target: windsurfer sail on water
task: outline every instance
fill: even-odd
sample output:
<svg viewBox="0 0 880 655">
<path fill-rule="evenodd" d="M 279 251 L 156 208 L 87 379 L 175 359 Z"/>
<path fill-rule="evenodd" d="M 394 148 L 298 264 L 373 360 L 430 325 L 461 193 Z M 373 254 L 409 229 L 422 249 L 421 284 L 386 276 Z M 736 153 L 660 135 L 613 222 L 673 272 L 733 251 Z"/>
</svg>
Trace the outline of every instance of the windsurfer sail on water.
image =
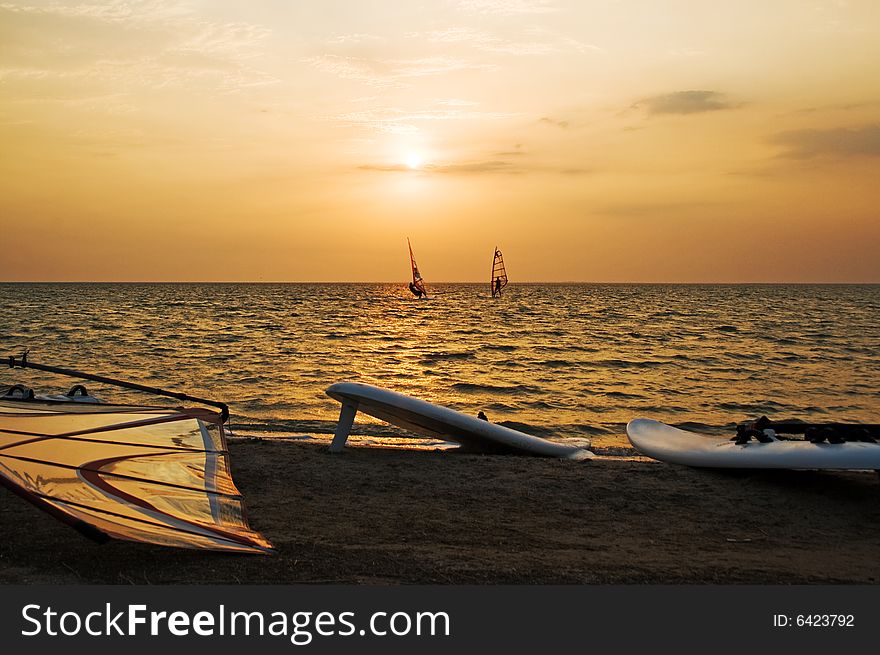
<svg viewBox="0 0 880 655">
<path fill-rule="evenodd" d="M 417 298 L 428 297 L 426 287 L 422 278 L 419 272 L 418 267 L 414 258 L 411 245 L 408 238 L 407 240 L 411 262 L 412 276 L 412 282 L 409 283 L 409 289 Z"/>
<path fill-rule="evenodd" d="M 501 251 L 496 246 L 494 253 L 493 259 L 492 276 L 490 280 L 491 285 L 492 297 L 501 297 L 502 289 L 508 284 L 508 279 Z"/>
</svg>

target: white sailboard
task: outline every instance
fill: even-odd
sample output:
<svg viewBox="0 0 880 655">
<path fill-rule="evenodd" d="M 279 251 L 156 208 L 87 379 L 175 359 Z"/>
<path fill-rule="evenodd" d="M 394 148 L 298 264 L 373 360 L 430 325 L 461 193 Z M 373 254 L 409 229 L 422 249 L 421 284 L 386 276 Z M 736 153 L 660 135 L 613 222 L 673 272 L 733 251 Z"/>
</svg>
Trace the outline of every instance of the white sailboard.
<svg viewBox="0 0 880 655">
<path fill-rule="evenodd" d="M 504 454 L 516 454 L 574 459 L 590 459 L 594 454 L 584 448 L 558 443 L 530 435 L 409 396 L 363 383 L 343 382 L 331 385 L 326 391 L 329 396 L 339 401 L 342 405 L 337 429 L 330 448 L 331 452 L 340 452 L 344 446 L 352 427 L 355 415 L 359 411 L 419 435 L 458 443 L 469 452 Z"/>
<path fill-rule="evenodd" d="M 661 461 L 697 467 L 781 469 L 880 469 L 880 444 L 867 442 L 817 443 L 800 439 L 781 439 L 771 433 L 766 434 L 766 441 L 749 440 L 744 443 L 737 443 L 729 438 L 704 435 L 679 429 L 651 419 L 639 418 L 629 422 L 626 429 L 628 437 L 633 446 L 645 455 Z"/>
</svg>

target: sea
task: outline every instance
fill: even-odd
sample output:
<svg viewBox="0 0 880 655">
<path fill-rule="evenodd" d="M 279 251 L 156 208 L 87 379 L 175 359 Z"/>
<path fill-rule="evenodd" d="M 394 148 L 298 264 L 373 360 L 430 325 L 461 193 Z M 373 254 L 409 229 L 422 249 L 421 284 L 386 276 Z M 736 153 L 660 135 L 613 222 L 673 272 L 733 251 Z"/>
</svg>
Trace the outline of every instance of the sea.
<svg viewBox="0 0 880 655">
<path fill-rule="evenodd" d="M 647 417 L 710 434 L 730 433 L 737 422 L 762 416 L 820 421 L 880 422 L 880 285 L 511 284 L 494 300 L 488 284 L 432 284 L 429 299 L 415 300 L 404 283 L 325 284 L 175 283 L 0 283 L 0 354 L 4 357 L 29 349 L 30 361 L 105 375 L 228 402 L 232 435 L 322 441 L 334 430 L 340 406 L 324 393 L 334 381 L 360 381 L 405 393 L 473 415 L 483 410 L 491 421 L 549 439 L 589 444 L 599 453 L 627 453 L 625 423 L 636 417 Z M 445 444 L 422 440 L 361 415 L 354 432 L 365 445 L 441 447 Z M 39 393 L 61 393 L 77 381 L 36 371 L 5 368 L 0 384 L 23 383 Z M 177 403 L 99 384 L 86 384 L 90 392 L 109 402 Z"/>
</svg>

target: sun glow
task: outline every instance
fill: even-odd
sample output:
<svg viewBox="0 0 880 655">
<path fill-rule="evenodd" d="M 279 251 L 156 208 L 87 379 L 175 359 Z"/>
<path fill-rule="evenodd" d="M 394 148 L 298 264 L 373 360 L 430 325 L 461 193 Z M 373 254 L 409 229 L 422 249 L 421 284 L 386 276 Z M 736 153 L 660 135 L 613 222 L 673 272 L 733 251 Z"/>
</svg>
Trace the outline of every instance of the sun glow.
<svg viewBox="0 0 880 655">
<path fill-rule="evenodd" d="M 423 158 L 417 153 L 412 152 L 407 155 L 406 160 L 406 164 L 409 169 L 414 170 L 418 170 L 421 166 L 423 162 Z"/>
</svg>

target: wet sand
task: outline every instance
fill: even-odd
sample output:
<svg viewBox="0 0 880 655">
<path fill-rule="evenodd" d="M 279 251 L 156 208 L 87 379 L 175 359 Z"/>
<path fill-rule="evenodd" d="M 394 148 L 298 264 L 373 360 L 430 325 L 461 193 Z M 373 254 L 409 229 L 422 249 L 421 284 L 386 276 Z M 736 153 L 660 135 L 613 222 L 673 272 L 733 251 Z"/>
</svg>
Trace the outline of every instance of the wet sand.
<svg viewBox="0 0 880 655">
<path fill-rule="evenodd" d="M 276 556 L 243 556 L 179 550 L 115 541 L 97 546 L 6 490 L 0 490 L 0 583 L 202 584 L 217 583 L 495 584 L 600 583 L 876 583 L 880 578 L 880 482 L 873 472 L 757 471 L 729 472 L 693 469 L 646 461 L 596 460 L 589 462 L 352 447 L 335 456 L 316 444 L 247 440 L 230 442 L 235 480 L 246 499 L 252 526 L 265 534 L 278 548 Z"/>
</svg>

